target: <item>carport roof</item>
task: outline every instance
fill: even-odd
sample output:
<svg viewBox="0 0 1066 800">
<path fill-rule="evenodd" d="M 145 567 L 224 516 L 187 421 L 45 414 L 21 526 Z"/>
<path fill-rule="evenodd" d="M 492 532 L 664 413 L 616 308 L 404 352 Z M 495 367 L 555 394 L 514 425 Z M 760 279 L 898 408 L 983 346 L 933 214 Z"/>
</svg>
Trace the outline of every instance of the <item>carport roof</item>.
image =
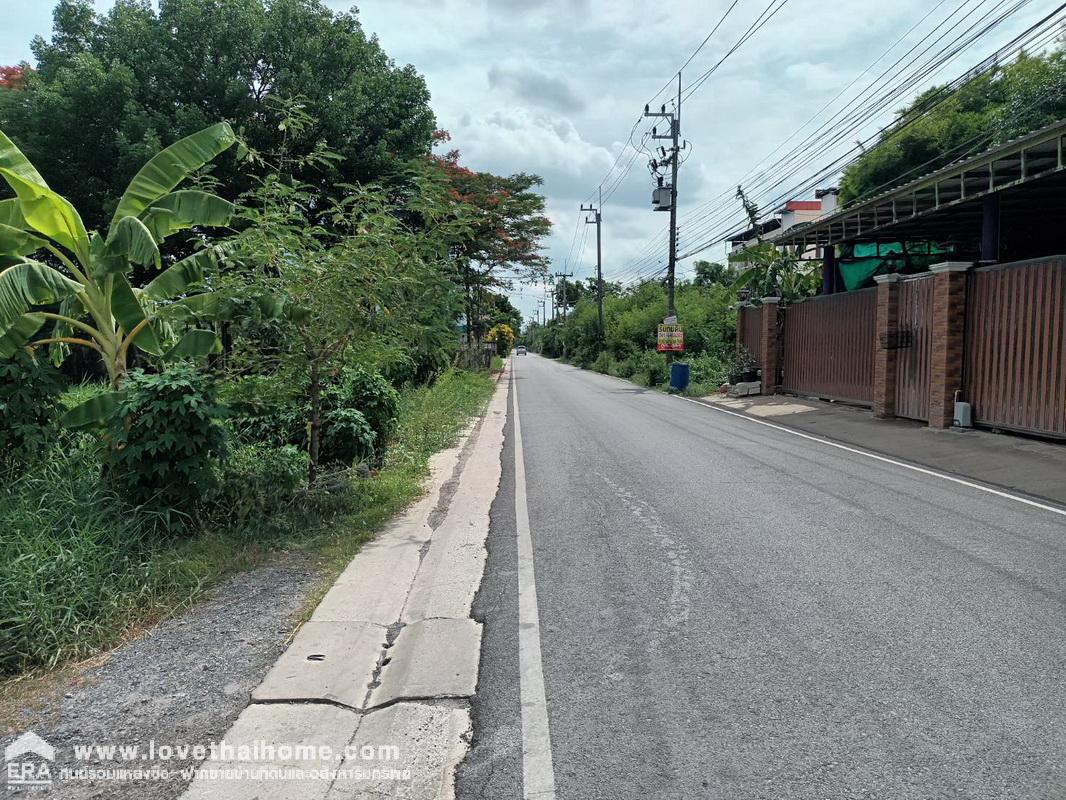
<svg viewBox="0 0 1066 800">
<path fill-rule="evenodd" d="M 1066 175 L 1064 171 L 1063 154 L 1066 120 L 1060 120 L 1052 125 L 926 175 L 906 184 L 812 222 L 794 226 L 766 238 L 774 244 L 800 246 L 804 252 L 811 247 L 859 241 L 960 240 L 979 238 L 983 213 L 983 197 L 1000 194 L 1001 211 L 1051 215 L 1066 211 Z"/>
</svg>

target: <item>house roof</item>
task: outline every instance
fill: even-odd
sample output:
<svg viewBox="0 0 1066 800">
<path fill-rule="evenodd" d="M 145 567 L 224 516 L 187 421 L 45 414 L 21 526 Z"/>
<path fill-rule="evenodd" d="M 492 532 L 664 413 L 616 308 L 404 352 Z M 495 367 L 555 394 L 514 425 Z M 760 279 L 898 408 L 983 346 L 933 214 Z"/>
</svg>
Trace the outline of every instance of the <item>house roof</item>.
<svg viewBox="0 0 1066 800">
<path fill-rule="evenodd" d="M 821 211 L 821 200 L 791 200 L 786 202 L 783 210 L 790 211 Z"/>
</svg>

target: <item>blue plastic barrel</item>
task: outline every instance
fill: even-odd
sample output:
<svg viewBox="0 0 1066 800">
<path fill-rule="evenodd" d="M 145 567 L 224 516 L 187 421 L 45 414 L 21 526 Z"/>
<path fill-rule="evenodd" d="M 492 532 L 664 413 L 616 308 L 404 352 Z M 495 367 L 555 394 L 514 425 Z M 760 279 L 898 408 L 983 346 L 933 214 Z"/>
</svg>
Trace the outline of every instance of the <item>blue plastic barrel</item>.
<svg viewBox="0 0 1066 800">
<path fill-rule="evenodd" d="M 688 387 L 690 380 L 689 364 L 676 362 L 671 364 L 670 375 L 670 390 L 680 392 L 684 390 Z"/>
</svg>

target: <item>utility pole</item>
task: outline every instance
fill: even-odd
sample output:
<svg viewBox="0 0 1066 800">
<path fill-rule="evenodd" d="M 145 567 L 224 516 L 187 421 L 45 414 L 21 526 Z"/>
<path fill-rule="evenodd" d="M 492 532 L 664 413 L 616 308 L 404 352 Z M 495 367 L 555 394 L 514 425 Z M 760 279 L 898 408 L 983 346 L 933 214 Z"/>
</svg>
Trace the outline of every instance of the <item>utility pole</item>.
<svg viewBox="0 0 1066 800">
<path fill-rule="evenodd" d="M 657 174 L 659 168 L 669 166 L 671 170 L 671 182 L 669 188 L 669 196 L 670 230 L 667 278 L 668 306 L 667 317 L 676 317 L 675 294 L 675 278 L 677 254 L 677 188 L 680 153 L 685 147 L 680 138 L 682 77 L 679 71 L 677 78 L 678 93 L 675 111 L 667 112 L 664 104 L 659 112 L 651 112 L 648 106 L 645 107 L 644 117 L 662 117 L 670 122 L 670 134 L 661 136 L 654 127 L 652 130 L 652 138 L 658 140 L 671 140 L 669 156 L 661 146 L 662 161 L 652 160 L 651 165 L 653 174 Z M 662 178 L 659 177 L 659 190 L 666 188 L 662 186 Z M 660 202 L 657 210 L 663 210 Z M 659 195 L 653 195 L 657 201 Z"/>
<path fill-rule="evenodd" d="M 539 306 L 538 314 L 540 323 L 542 325 L 546 324 L 545 300 L 538 300 L 537 302 Z"/>
<path fill-rule="evenodd" d="M 595 208 L 590 204 L 587 208 L 583 203 L 580 211 L 595 213 L 593 218 L 586 217 L 585 224 L 596 224 L 597 259 L 597 304 L 598 326 L 598 337 L 600 350 L 604 345 L 603 299 L 604 291 L 602 271 L 601 229 L 602 217 L 602 185 L 599 190 L 598 204 Z"/>
</svg>

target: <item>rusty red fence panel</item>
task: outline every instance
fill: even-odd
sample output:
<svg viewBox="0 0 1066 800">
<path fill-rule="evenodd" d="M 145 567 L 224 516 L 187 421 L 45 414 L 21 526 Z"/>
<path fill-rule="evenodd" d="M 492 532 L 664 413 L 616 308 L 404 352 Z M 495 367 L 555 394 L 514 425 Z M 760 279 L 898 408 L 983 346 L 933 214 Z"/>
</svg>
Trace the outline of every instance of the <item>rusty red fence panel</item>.
<svg viewBox="0 0 1066 800">
<path fill-rule="evenodd" d="M 762 325 L 762 308 L 746 306 L 741 308 L 741 325 L 738 331 L 739 343 L 757 361 L 761 360 L 763 334 Z"/>
<path fill-rule="evenodd" d="M 979 268 L 969 275 L 965 345 L 964 392 L 967 400 L 972 403 L 975 423 L 984 426 L 1062 437 L 1066 435 L 1066 349 L 1064 345 L 1066 302 L 1066 256 L 1056 256 L 1045 259 Z"/>
<path fill-rule="evenodd" d="M 872 404 L 876 337 L 876 288 L 816 297 L 786 308 L 784 313 L 782 387 L 785 391 L 864 404 Z"/>
<path fill-rule="evenodd" d="M 928 420 L 930 376 L 931 331 L 933 305 L 933 275 L 904 279 L 899 285 L 898 328 L 900 336 L 904 337 L 898 352 L 896 391 L 896 416 L 924 421 Z"/>
</svg>

